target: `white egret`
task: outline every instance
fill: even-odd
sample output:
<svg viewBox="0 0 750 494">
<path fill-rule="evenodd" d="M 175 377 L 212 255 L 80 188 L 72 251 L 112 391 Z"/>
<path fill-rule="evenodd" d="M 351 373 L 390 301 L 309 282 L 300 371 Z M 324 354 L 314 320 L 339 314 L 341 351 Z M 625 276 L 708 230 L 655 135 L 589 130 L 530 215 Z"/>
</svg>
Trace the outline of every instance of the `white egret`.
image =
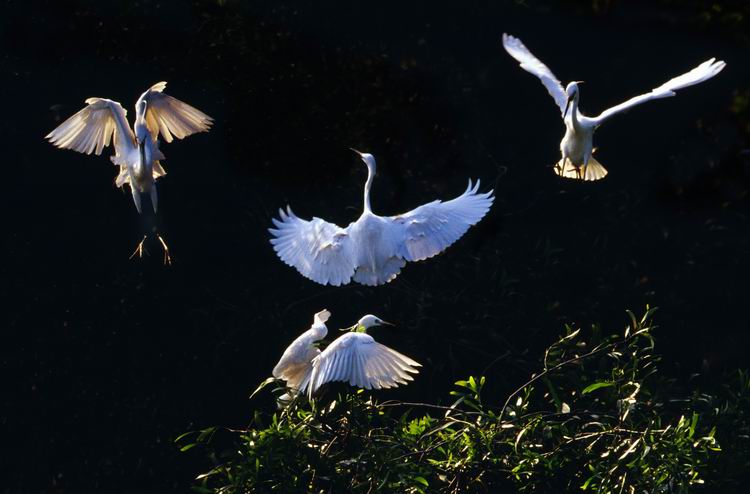
<svg viewBox="0 0 750 494">
<path fill-rule="evenodd" d="M 110 160 L 121 168 L 115 182 L 118 187 L 129 184 L 137 211 L 141 213 L 141 194 L 150 193 L 153 210 L 157 211 L 157 194 L 154 180 L 166 174 L 159 161 L 165 159 L 158 145 L 159 134 L 168 144 L 175 137 L 181 139 L 194 133 L 208 131 L 212 124 L 212 118 L 193 107 L 164 93 L 166 82 L 159 82 L 143 93 L 137 101 L 134 132 L 130 129 L 126 117 L 127 112 L 118 102 L 102 98 L 87 98 L 87 106 L 66 120 L 45 137 L 57 147 L 74 150 L 82 153 L 99 155 L 114 140 L 115 155 Z"/>
<path fill-rule="evenodd" d="M 285 351 L 273 370 L 272 374 L 274 378 L 286 381 L 288 391 L 278 399 L 281 404 L 285 404 L 302 392 L 306 392 L 310 396 L 325 383 L 335 381 L 344 381 L 361 388 L 376 389 L 395 387 L 414 379 L 408 373 L 418 373 L 419 363 L 377 342 L 365 332 L 369 328 L 382 325 L 392 325 L 373 315 L 365 315 L 353 326 L 342 331 L 351 331 L 335 339 L 323 352 L 315 345 L 327 335 L 326 323 L 331 314 L 327 309 L 315 314 L 312 326 L 293 341 Z"/>
<path fill-rule="evenodd" d="M 579 112 L 579 81 L 569 83 L 565 89 L 551 71 L 527 49 L 519 39 L 503 33 L 503 45 L 506 51 L 519 62 L 523 69 L 537 76 L 560 108 L 566 128 L 566 132 L 560 144 L 561 160 L 553 167 L 557 174 L 564 177 L 590 181 L 602 179 L 608 172 L 593 156 L 593 133 L 601 124 L 614 115 L 651 100 L 675 96 L 674 91 L 700 83 L 714 77 L 725 67 L 725 63 L 711 58 L 690 71 L 670 80 L 648 93 L 637 96 L 606 110 L 595 117 L 588 117 Z"/>
<path fill-rule="evenodd" d="M 393 388 L 413 380 L 412 374 L 417 374 L 421 364 L 406 356 L 390 348 L 375 341 L 366 331 L 370 328 L 383 325 L 392 325 L 373 315 L 365 315 L 353 326 L 344 330 L 348 332 L 335 340 L 312 360 L 312 370 L 307 389 L 309 398 L 324 384 L 335 381 L 348 382 L 351 386 L 367 389 Z"/>
<path fill-rule="evenodd" d="M 274 237 L 270 241 L 281 260 L 294 267 L 304 276 L 318 283 L 337 286 L 349 283 L 352 278 L 359 283 L 371 286 L 381 285 L 394 279 L 407 261 L 420 261 L 437 255 L 460 238 L 469 228 L 484 217 L 494 200 L 493 191 L 478 193 L 480 181 L 473 185 L 471 179 L 465 192 L 455 199 L 445 202 L 437 200 L 423 205 L 409 212 L 396 216 L 380 216 L 373 213 L 370 204 L 370 190 L 376 171 L 376 163 L 373 155 L 356 151 L 368 168 L 368 175 L 364 190 L 364 210 L 359 219 L 343 228 L 316 217 L 309 221 L 297 217 L 290 208 L 280 210 L 280 220 L 272 219 L 276 228 L 268 229 Z"/>
<path fill-rule="evenodd" d="M 303 391 L 308 385 L 312 369 L 312 360 L 322 352 L 314 344 L 326 337 L 328 331 L 325 324 L 331 314 L 327 309 L 315 314 L 312 326 L 293 341 L 285 351 L 271 373 L 274 378 L 286 381 L 289 392 L 279 398 L 279 402 L 286 402 Z"/>
</svg>

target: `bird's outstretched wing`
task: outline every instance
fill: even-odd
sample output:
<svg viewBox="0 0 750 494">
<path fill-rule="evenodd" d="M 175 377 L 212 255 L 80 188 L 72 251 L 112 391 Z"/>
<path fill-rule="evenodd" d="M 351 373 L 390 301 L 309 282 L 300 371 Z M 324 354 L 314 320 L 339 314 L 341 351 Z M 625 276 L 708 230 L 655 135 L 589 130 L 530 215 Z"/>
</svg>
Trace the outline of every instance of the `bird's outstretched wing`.
<svg viewBox="0 0 750 494">
<path fill-rule="evenodd" d="M 308 395 L 310 396 L 325 383 L 336 381 L 343 381 L 360 388 L 371 389 L 389 388 L 404 384 L 414 379 L 409 373 L 417 374 L 421 365 L 412 359 L 388 347 L 376 342 L 369 334 L 350 332 L 339 337 L 311 362 L 313 368 L 308 387 Z"/>
<path fill-rule="evenodd" d="M 474 186 L 470 180 L 466 191 L 455 199 L 445 202 L 437 200 L 419 207 L 405 214 L 388 218 L 391 224 L 387 226 L 387 233 L 393 240 L 393 244 L 397 254 L 408 261 L 420 261 L 438 254 L 455 242 L 473 225 L 480 221 L 488 211 L 494 200 L 493 191 L 478 193 L 480 180 Z"/>
<path fill-rule="evenodd" d="M 502 39 L 505 50 L 514 58 L 518 61 L 523 69 L 537 76 L 553 98 L 563 114 L 564 114 L 567 98 L 565 91 L 560 82 L 551 71 L 551 70 L 532 54 L 518 38 L 504 33 Z"/>
<path fill-rule="evenodd" d="M 172 142 L 173 136 L 181 139 L 194 133 L 208 131 L 213 123 L 213 119 L 199 110 L 163 92 L 166 86 L 167 82 L 159 82 L 142 94 L 136 104 L 137 109 L 143 100 L 147 103 L 145 116 L 147 127 L 155 140 L 160 133 L 167 143 Z"/>
<path fill-rule="evenodd" d="M 726 66 L 725 62 L 716 60 L 712 58 L 686 73 L 672 79 L 648 93 L 634 97 L 620 104 L 606 110 L 596 117 L 591 120 L 597 125 L 601 125 L 604 121 L 612 116 L 629 109 L 637 105 L 656 99 L 675 96 L 677 90 L 703 82 L 717 75 Z"/>
<path fill-rule="evenodd" d="M 288 206 L 286 211 L 279 209 L 280 219 L 273 219 L 275 227 L 268 230 L 274 237 L 270 241 L 281 260 L 294 267 L 304 276 L 318 283 L 338 286 L 349 282 L 356 269 L 352 243 L 346 230 L 316 217 L 309 221 L 298 218 Z"/>
<path fill-rule="evenodd" d="M 109 145 L 114 134 L 114 144 L 116 153 L 121 156 L 127 153 L 130 148 L 134 146 L 134 139 L 132 131 L 128 125 L 124 108 L 118 102 L 101 98 L 89 98 L 85 101 L 88 105 L 66 120 L 46 136 L 52 144 L 58 147 L 77 151 L 83 153 L 100 155 L 103 149 Z"/>
</svg>

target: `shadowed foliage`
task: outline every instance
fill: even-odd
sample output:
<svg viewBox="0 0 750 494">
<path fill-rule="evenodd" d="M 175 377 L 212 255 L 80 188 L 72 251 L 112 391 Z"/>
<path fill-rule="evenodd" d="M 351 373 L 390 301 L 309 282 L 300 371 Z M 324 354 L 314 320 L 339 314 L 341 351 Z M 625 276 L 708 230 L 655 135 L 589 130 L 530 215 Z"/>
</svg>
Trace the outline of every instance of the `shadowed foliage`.
<svg viewBox="0 0 750 494">
<path fill-rule="evenodd" d="M 594 492 L 598 493 L 691 492 L 699 486 L 712 492 L 740 492 L 750 461 L 750 377 L 739 371 L 723 389 L 701 392 L 690 382 L 679 382 L 659 375 L 654 347 L 652 308 L 639 319 L 628 311 L 630 321 L 624 331 L 604 338 L 596 328 L 587 334 L 568 326 L 558 341 L 548 347 L 535 374 L 500 403 L 482 394 L 487 377 L 472 377 L 456 382 L 450 406 L 392 401 L 379 402 L 362 391 L 338 395 L 337 399 L 308 402 L 301 398 L 279 413 L 256 411 L 251 426 L 245 430 L 209 429 L 183 435 L 177 441 L 183 451 L 204 445 L 213 466 L 197 478 L 196 491 L 210 493 L 271 492 L 496 492 L 502 487 L 514 492 Z"/>
</svg>

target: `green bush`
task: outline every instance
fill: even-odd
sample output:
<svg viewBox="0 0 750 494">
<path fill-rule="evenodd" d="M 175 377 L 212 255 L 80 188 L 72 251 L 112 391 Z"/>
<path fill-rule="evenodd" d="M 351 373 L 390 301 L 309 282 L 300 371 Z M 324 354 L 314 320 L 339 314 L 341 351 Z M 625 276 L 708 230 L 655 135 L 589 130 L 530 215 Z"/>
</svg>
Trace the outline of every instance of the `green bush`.
<svg viewBox="0 0 750 494">
<path fill-rule="evenodd" d="M 488 406 L 481 401 L 485 377 L 457 381 L 451 406 L 388 401 L 378 402 L 360 390 L 327 402 L 298 399 L 281 412 L 257 412 L 249 430 L 235 431 L 213 428 L 179 437 L 178 442 L 184 451 L 201 444 L 214 466 L 198 477 L 194 490 L 209 493 L 280 492 L 407 492 L 504 492 L 683 493 L 699 488 L 723 493 L 745 488 L 741 477 L 750 469 L 750 428 L 749 424 L 750 380 L 747 373 L 739 372 L 731 383 L 711 394 L 684 389 L 684 384 L 659 376 L 652 334 L 652 308 L 639 320 L 629 311 L 630 323 L 621 335 L 602 337 L 596 329 L 584 340 L 580 330 L 565 329 L 566 334 L 546 350 L 539 372 L 507 397 L 502 406 Z M 231 446 L 217 452 L 223 440 Z"/>
</svg>

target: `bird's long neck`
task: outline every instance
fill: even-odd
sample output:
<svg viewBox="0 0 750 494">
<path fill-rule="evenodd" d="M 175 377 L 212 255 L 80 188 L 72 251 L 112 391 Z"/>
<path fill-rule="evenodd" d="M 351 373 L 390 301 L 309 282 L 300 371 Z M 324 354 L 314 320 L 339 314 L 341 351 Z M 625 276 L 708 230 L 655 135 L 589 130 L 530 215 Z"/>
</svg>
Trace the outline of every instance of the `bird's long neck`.
<svg viewBox="0 0 750 494">
<path fill-rule="evenodd" d="M 580 131 L 581 127 L 579 120 L 579 111 L 578 107 L 579 101 L 579 96 L 577 93 L 572 100 L 570 106 L 568 115 L 574 129 Z"/>
<path fill-rule="evenodd" d="M 368 175 L 367 180 L 364 187 L 364 210 L 367 214 L 372 212 L 370 198 L 370 190 L 374 179 L 375 173 L 374 167 L 368 163 Z"/>
<path fill-rule="evenodd" d="M 318 341 L 324 339 L 327 335 L 328 330 L 325 324 L 320 325 L 312 327 L 313 330 L 313 335 L 314 341 Z"/>
<path fill-rule="evenodd" d="M 147 131 L 147 127 L 145 121 L 142 117 L 137 117 L 134 127 L 136 136 L 144 136 L 139 143 L 136 139 L 136 143 L 138 154 L 138 158 L 135 165 L 135 171 L 137 175 L 145 173 L 149 170 L 151 164 L 148 159 L 146 146 L 150 144 L 146 141 L 149 139 Z"/>
</svg>

